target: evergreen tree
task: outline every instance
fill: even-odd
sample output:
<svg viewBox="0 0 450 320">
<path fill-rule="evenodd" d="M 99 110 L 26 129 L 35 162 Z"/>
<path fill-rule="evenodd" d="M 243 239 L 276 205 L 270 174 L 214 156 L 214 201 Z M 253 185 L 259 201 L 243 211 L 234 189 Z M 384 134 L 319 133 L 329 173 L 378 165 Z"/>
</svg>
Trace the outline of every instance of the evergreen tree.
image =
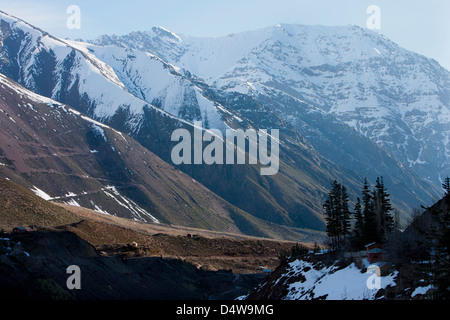
<svg viewBox="0 0 450 320">
<path fill-rule="evenodd" d="M 326 229 L 328 237 L 331 239 L 331 245 L 334 249 L 335 248 L 337 244 L 337 233 L 336 220 L 334 216 L 334 208 L 333 201 L 330 195 L 328 195 L 328 198 L 323 206 L 325 210 Z"/>
<path fill-rule="evenodd" d="M 373 192 L 374 205 L 374 209 L 377 225 L 376 224 L 377 236 L 377 241 L 381 241 L 385 239 L 386 234 L 393 230 L 394 223 L 394 219 L 390 213 L 393 209 L 390 202 L 389 195 L 384 185 L 383 177 L 377 179 L 375 188 Z"/>
<path fill-rule="evenodd" d="M 344 237 L 351 234 L 350 229 L 351 231 L 351 214 L 349 208 L 349 196 L 347 192 L 347 190 L 345 186 L 341 185 L 341 193 L 340 191 L 341 197 L 341 217 L 342 225 L 341 223 L 342 234 Z"/>
<path fill-rule="evenodd" d="M 334 249 L 339 248 L 347 236 L 351 234 L 351 220 L 353 215 L 355 222 L 353 230 L 354 239 L 352 244 L 359 248 L 368 243 L 385 241 L 386 236 L 394 227 L 394 218 L 390 213 L 393 209 L 389 197 L 390 197 L 384 185 L 383 177 L 376 179 L 376 184 L 372 192 L 366 178 L 364 184 L 362 192 L 362 197 L 357 199 L 353 214 L 349 209 L 349 196 L 346 187 L 335 181 L 331 185 L 331 190 L 323 206 L 325 210 L 327 233 L 331 240 L 331 244 Z"/>
<path fill-rule="evenodd" d="M 431 221 L 422 221 L 420 227 L 416 226 L 423 236 L 421 240 L 416 242 L 427 249 L 427 251 L 433 255 L 433 262 L 428 269 L 432 276 L 432 284 L 436 290 L 433 294 L 435 299 L 441 300 L 450 299 L 450 278 L 448 274 L 450 267 L 450 210 L 448 205 L 439 205 L 427 209 Z"/>
<path fill-rule="evenodd" d="M 395 208 L 394 211 L 393 222 L 394 220 L 393 226 L 395 229 L 399 229 L 400 227 L 400 212 L 398 208 Z"/>
<path fill-rule="evenodd" d="M 442 186 L 446 192 L 446 195 L 449 195 L 450 193 L 450 178 L 448 177 L 444 179 L 444 184 L 443 182 Z"/>
<path fill-rule="evenodd" d="M 377 223 L 374 208 L 374 204 L 373 199 L 367 179 L 365 178 L 362 192 L 363 210 L 363 229 L 362 238 L 365 243 L 369 243 L 373 242 L 378 241 L 377 236 Z"/>
<path fill-rule="evenodd" d="M 327 233 L 331 240 L 332 247 L 336 249 L 341 244 L 345 237 L 350 234 L 351 224 L 351 214 L 349 208 L 349 197 L 346 187 L 335 181 L 331 185 L 332 189 L 328 196 L 328 198 L 323 206 L 325 210 L 327 230 Z"/>
<path fill-rule="evenodd" d="M 333 248 L 336 248 L 340 240 L 340 224 L 338 212 L 340 211 L 340 207 L 339 200 L 340 195 L 338 192 L 338 184 L 336 180 L 332 184 L 332 191 L 328 194 L 328 198 L 323 206 L 325 210 L 326 218 L 326 223 L 327 233 L 331 240 L 331 244 Z"/>
<path fill-rule="evenodd" d="M 313 252 L 315 253 L 319 253 L 321 250 L 320 246 L 317 244 L 317 242 L 314 243 Z"/>
<path fill-rule="evenodd" d="M 354 227 L 354 231 L 353 231 L 355 239 L 354 244 L 358 249 L 362 247 L 364 239 L 363 240 L 364 230 L 364 223 L 362 209 L 361 199 L 358 197 L 355 205 L 354 212 L 355 223 Z"/>
</svg>

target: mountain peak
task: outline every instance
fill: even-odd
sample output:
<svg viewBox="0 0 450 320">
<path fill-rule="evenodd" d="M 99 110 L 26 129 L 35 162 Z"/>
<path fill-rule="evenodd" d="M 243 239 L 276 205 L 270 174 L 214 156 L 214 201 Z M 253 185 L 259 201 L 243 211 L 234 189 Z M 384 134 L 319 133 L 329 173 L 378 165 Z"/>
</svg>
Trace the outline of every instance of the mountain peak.
<svg viewBox="0 0 450 320">
<path fill-rule="evenodd" d="M 23 20 L 7 13 L 1 10 L 0 11 L 0 20 L 4 21 L 11 24 L 19 24 L 29 30 L 33 30 L 40 33 L 44 35 L 48 35 L 48 33 L 35 26 L 34 26 Z"/>
<path fill-rule="evenodd" d="M 374 174 L 392 177 L 392 181 L 401 181 L 407 190 L 397 185 L 391 194 L 401 200 L 401 209 L 406 213 L 411 211 L 402 204 L 414 205 L 436 192 L 425 180 L 410 188 L 413 175 L 406 168 L 418 169 L 422 178 L 436 180 L 436 168 L 442 168 L 442 177 L 448 169 L 448 101 L 449 75 L 415 54 L 400 48 L 377 33 L 352 25 L 339 27 L 280 24 L 276 26 L 215 38 L 178 35 L 162 27 L 154 27 L 147 31 L 108 37 L 93 42 L 96 46 L 67 41 L 49 46 L 47 37 L 33 36 L 11 37 L 0 46 L 0 52 L 5 58 L 0 60 L 0 71 L 33 91 L 55 99 L 133 136 L 166 160 L 170 161 L 170 132 L 182 125 L 190 128 L 191 121 L 203 120 L 206 128 L 240 127 L 249 123 L 253 128 L 284 128 L 286 157 L 297 176 L 283 174 L 301 187 L 282 199 L 276 194 L 264 208 L 254 197 L 256 205 L 247 206 L 248 198 L 239 198 L 243 193 L 234 187 L 234 181 L 224 189 L 214 189 L 220 195 L 254 214 L 264 211 L 264 217 L 298 226 L 318 227 L 322 224 L 317 218 L 321 208 L 305 202 L 304 206 L 309 213 L 308 219 L 296 220 L 301 211 L 296 205 L 284 210 L 285 199 L 309 199 L 325 190 L 327 181 L 338 178 L 344 182 L 351 180 L 343 176 L 341 168 L 363 175 L 369 170 Z M 303 160 L 314 164 L 309 173 L 315 177 L 308 186 L 317 185 L 317 189 L 302 188 Z M 194 178 L 212 188 L 216 188 L 214 179 L 219 173 L 204 174 L 193 172 Z M 22 28 L 22 24 L 11 23 L 10 35 Z M 235 177 L 254 174 L 250 167 L 245 173 L 237 171 Z M 352 177 L 349 189 L 358 190 Z M 280 190 L 284 189 L 284 177 L 280 179 Z M 21 66 L 13 65 L 20 60 Z"/>
<path fill-rule="evenodd" d="M 152 28 L 152 32 L 158 36 L 170 39 L 171 40 L 177 42 L 182 42 L 181 38 L 174 33 L 163 27 L 159 26 L 156 26 Z"/>
</svg>

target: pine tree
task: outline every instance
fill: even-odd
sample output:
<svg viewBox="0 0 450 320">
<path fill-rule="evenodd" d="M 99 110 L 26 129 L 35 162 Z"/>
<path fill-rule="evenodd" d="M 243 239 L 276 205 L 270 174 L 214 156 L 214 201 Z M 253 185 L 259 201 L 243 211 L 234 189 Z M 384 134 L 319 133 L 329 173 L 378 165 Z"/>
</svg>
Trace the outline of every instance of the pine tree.
<svg viewBox="0 0 450 320">
<path fill-rule="evenodd" d="M 335 249 L 340 241 L 341 231 L 341 226 L 339 214 L 341 209 L 340 198 L 340 185 L 336 180 L 332 184 L 332 191 L 328 194 L 328 198 L 323 206 L 325 210 L 326 217 L 326 221 L 327 233 L 331 240 L 332 247 Z"/>
<path fill-rule="evenodd" d="M 349 196 L 346 187 L 335 181 L 331 185 L 332 189 L 328 196 L 328 198 L 323 206 L 325 210 L 327 230 L 327 233 L 331 240 L 331 244 L 334 249 L 338 248 L 346 236 L 350 235 L 351 223 L 351 214 L 349 208 Z"/>
<path fill-rule="evenodd" d="M 331 240 L 331 244 L 334 249 L 339 248 L 349 234 L 351 236 L 351 220 L 353 215 L 355 222 L 353 230 L 354 239 L 353 244 L 360 248 L 364 243 L 379 242 L 384 241 L 387 234 L 394 228 L 394 219 L 390 213 L 393 209 L 389 197 L 390 197 L 384 185 L 383 177 L 376 179 L 376 184 L 372 192 L 366 178 L 364 181 L 364 186 L 362 192 L 362 199 L 358 197 L 353 214 L 349 209 L 349 196 L 346 187 L 336 181 L 331 184 L 331 190 L 326 201 L 322 207 L 325 209 L 327 233 Z"/>
<path fill-rule="evenodd" d="M 443 182 L 442 186 L 446 192 L 446 195 L 450 195 L 450 178 L 448 177 L 444 179 L 444 184 Z"/>
<path fill-rule="evenodd" d="M 378 241 L 384 240 L 387 233 L 393 230 L 394 224 L 394 220 L 390 212 L 393 211 L 389 198 L 390 196 L 387 192 L 387 190 L 384 185 L 383 177 L 377 179 L 375 188 L 373 192 L 374 205 L 374 209 L 377 225 L 377 235 Z"/>
<path fill-rule="evenodd" d="M 377 235 L 377 223 L 375 214 L 374 209 L 374 204 L 373 199 L 367 179 L 365 178 L 362 192 L 363 214 L 363 229 L 362 238 L 365 243 L 369 243 L 374 242 L 378 240 Z"/>
<path fill-rule="evenodd" d="M 394 220 L 393 226 L 395 229 L 399 229 L 400 227 L 400 212 L 398 208 L 396 208 L 394 209 L 393 222 Z"/>
<path fill-rule="evenodd" d="M 331 239 L 331 245 L 334 249 L 337 245 L 337 221 L 335 217 L 334 202 L 331 196 L 329 194 L 328 198 L 323 206 L 325 210 L 326 222 L 326 228 L 328 237 Z"/>
<path fill-rule="evenodd" d="M 354 209 L 354 216 L 355 220 L 354 231 L 353 231 L 355 239 L 354 245 L 359 249 L 363 244 L 364 227 L 364 223 L 362 209 L 361 199 L 358 196 Z"/>
<path fill-rule="evenodd" d="M 341 216 L 341 222 L 342 234 L 344 237 L 348 235 L 350 235 L 351 225 L 351 214 L 349 208 L 349 196 L 347 192 L 347 190 L 345 186 L 341 185 Z"/>
<path fill-rule="evenodd" d="M 320 246 L 317 244 L 317 242 L 314 243 L 313 252 L 315 253 L 319 253 L 321 250 Z"/>
</svg>

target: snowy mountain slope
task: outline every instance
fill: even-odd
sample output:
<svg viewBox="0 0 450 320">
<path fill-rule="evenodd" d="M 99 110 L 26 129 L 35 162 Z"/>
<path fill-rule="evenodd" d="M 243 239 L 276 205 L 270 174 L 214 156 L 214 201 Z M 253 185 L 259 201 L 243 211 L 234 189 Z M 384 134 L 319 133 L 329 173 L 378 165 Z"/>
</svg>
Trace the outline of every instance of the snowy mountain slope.
<svg viewBox="0 0 450 320">
<path fill-rule="evenodd" d="M 301 237 L 301 231 L 271 224 L 256 218 L 230 204 L 187 175 L 162 160 L 128 136 L 108 126 L 91 119 L 68 106 L 36 94 L 24 88 L 0 73 L 0 168 L 0 175 L 24 186 L 45 200 L 86 207 L 101 213 L 114 215 L 149 223 L 164 223 L 237 233 L 244 233 L 262 236 L 291 239 Z"/>
<path fill-rule="evenodd" d="M 180 166 L 179 168 L 222 198 L 254 216 L 278 224 L 323 230 L 322 202 L 331 182 L 336 178 L 347 186 L 354 197 L 359 193 L 364 176 L 374 181 L 376 176 L 385 175 L 393 201 L 400 209 L 407 221 L 413 207 L 429 204 L 437 194 L 431 185 L 424 182 L 376 145 L 327 112 L 279 90 L 270 89 L 267 95 L 245 94 L 220 89 L 207 83 L 190 72 L 162 59 L 181 59 L 187 49 L 177 47 L 182 39 L 161 28 L 153 28 L 150 40 L 142 35 L 151 33 L 137 33 L 133 37 L 138 45 L 134 46 L 118 43 L 114 36 L 107 46 L 89 45 L 77 42 L 55 40 L 49 49 L 45 44 L 51 36 L 3 13 L 0 69 L 8 76 L 36 92 L 59 101 L 129 135 L 165 161 L 171 163 L 171 150 L 177 144 L 171 141 L 171 135 L 174 130 L 182 127 L 192 131 L 191 119 L 203 119 L 209 126 L 266 129 L 281 128 L 280 172 L 274 177 L 260 177 L 258 166 Z M 152 44 L 159 50 L 166 49 L 166 54 L 156 55 L 138 50 Z M 241 39 L 244 51 L 253 46 L 247 39 Z M 239 225 L 245 230 L 252 225 L 242 218 Z M 233 53 L 229 61 L 234 62 L 239 56 Z M 224 49 L 229 47 L 232 43 L 224 43 Z M 40 79 L 35 81 L 24 81 L 24 79 Z M 296 108 L 298 113 L 288 113 Z"/>
<path fill-rule="evenodd" d="M 135 32 L 125 36 L 104 36 L 92 42 L 104 46 L 106 51 L 116 48 L 151 52 L 177 66 L 177 71 L 204 89 L 209 97 L 255 128 L 271 128 L 282 127 L 287 136 L 285 142 L 299 140 L 292 138 L 299 134 L 307 140 L 306 144 L 336 164 L 374 180 L 380 175 L 389 176 L 394 198 L 401 194 L 400 208 L 407 208 L 407 203 L 416 205 L 434 200 L 435 196 L 419 191 L 419 179 L 409 172 L 410 164 L 394 157 L 394 152 L 385 147 L 383 141 L 369 136 L 372 141 L 362 138 L 367 136 L 366 131 L 376 132 L 382 120 L 392 129 L 383 131 L 391 133 L 395 129 L 412 134 L 410 129 L 396 117 L 389 117 L 392 113 L 380 108 L 361 108 L 361 112 L 348 111 L 343 117 L 331 110 L 332 99 L 343 102 L 342 94 L 337 97 L 322 90 L 323 83 L 342 81 L 335 85 L 344 92 L 353 86 L 358 87 L 362 76 L 356 77 L 341 70 L 340 78 L 333 75 L 314 75 L 310 69 L 317 65 L 324 65 L 323 69 L 332 69 L 331 64 L 349 65 L 361 60 L 376 59 L 380 54 L 370 46 L 376 45 L 365 39 L 366 35 L 362 29 L 355 27 L 330 28 L 317 26 L 278 25 L 279 26 L 212 39 L 198 38 L 157 31 L 161 29 L 157 27 L 148 32 Z M 396 50 L 397 46 L 386 39 L 370 34 L 377 41 L 383 40 L 388 44 L 384 50 Z M 436 163 L 423 164 L 429 174 L 437 174 Z M 408 144 L 398 140 L 399 148 L 408 150 Z M 357 120 L 347 120 L 364 112 L 368 113 Z M 361 122 L 370 130 L 361 132 Z M 425 190 L 437 191 L 436 187 L 427 186 Z M 417 171 L 421 177 L 428 177 L 423 171 Z M 387 117 L 384 121 L 379 112 L 385 112 Z M 385 142 L 400 136 L 393 134 Z M 405 192 L 410 186 L 414 186 L 412 190 Z M 365 117 L 370 113 L 371 119 Z"/>
<path fill-rule="evenodd" d="M 80 87 L 80 95 L 87 95 L 92 96 L 93 92 L 89 90 L 96 85 L 100 92 L 100 96 L 113 98 L 109 100 L 97 98 L 92 101 L 90 106 L 85 106 L 87 112 L 94 105 L 98 108 L 97 115 L 107 116 L 116 111 L 110 107 L 110 101 L 118 99 L 121 104 L 120 94 L 114 95 L 115 87 L 123 89 L 123 85 L 108 66 L 79 51 L 75 50 L 67 44 L 20 20 L 15 19 L 1 12 L 2 28 L 2 37 L 7 43 L 3 45 L 8 46 L 8 41 L 19 41 L 27 44 L 26 46 L 17 48 L 11 47 L 1 55 L 2 61 L 10 61 L 11 65 L 3 65 L 2 72 L 13 76 L 20 83 L 32 90 L 59 100 L 65 94 L 71 90 L 77 82 Z M 136 103 L 134 100 L 133 110 L 138 112 L 143 102 Z M 44 75 L 51 70 L 53 76 L 50 79 Z M 70 75 L 70 71 L 75 72 Z M 26 68 L 21 69 L 22 65 Z"/>
<path fill-rule="evenodd" d="M 122 82 L 111 67 L 106 67 L 111 74 L 109 78 L 100 76 L 101 72 L 86 72 L 87 67 L 105 64 L 101 60 L 94 58 L 88 48 L 76 43 L 61 42 L 62 50 L 70 51 L 69 55 L 63 57 L 63 61 L 55 55 L 56 45 L 52 49 L 45 46 L 40 39 L 46 39 L 47 35 L 43 32 L 34 37 L 29 35 L 37 30 L 18 19 L 13 20 L 5 14 L 1 14 L 6 17 L 2 23 L 2 44 L 0 68 L 8 76 L 29 86 L 30 90 L 56 99 L 86 114 L 136 138 L 142 145 L 155 153 L 166 161 L 171 161 L 171 149 L 177 144 L 171 141 L 171 132 L 181 127 L 192 130 L 189 121 L 182 119 L 144 101 L 126 90 L 125 84 L 129 85 L 128 77 Z M 323 228 L 320 204 L 312 199 L 323 195 L 330 180 L 336 177 L 347 179 L 341 171 L 325 159 L 310 161 L 321 157 L 311 148 L 302 148 L 303 152 L 296 157 L 299 163 L 305 162 L 309 169 L 308 173 L 300 172 L 288 165 L 282 165 L 284 173 L 278 177 L 260 178 L 258 166 L 191 166 L 183 169 L 199 181 L 228 201 L 255 216 L 275 223 L 301 227 Z M 235 216 L 244 232 L 255 232 L 249 219 Z M 170 74 L 167 81 L 180 81 L 186 85 L 184 78 Z M 145 61 L 156 62 L 156 67 L 160 68 L 164 65 L 147 55 Z M 28 78 L 41 78 L 36 83 L 25 81 L 23 74 Z M 196 95 L 202 103 L 212 103 L 202 95 Z M 199 92 L 195 85 L 189 85 L 185 87 L 192 92 Z M 237 122 L 231 113 L 224 110 L 231 120 Z M 29 63 L 35 67 L 31 70 L 24 67 Z M 207 104 L 208 111 L 215 111 Z M 353 179 L 349 179 L 350 184 L 354 185 Z M 102 98 L 109 103 L 104 105 Z M 89 84 L 87 90 L 83 84 Z M 92 73 L 96 78 L 92 81 Z M 120 103 L 123 98 L 125 103 Z M 308 188 L 302 186 L 308 184 Z M 46 66 L 42 67 L 43 61 Z"/>
<path fill-rule="evenodd" d="M 449 161 L 450 109 L 450 73 L 433 60 L 405 50 L 380 34 L 354 26 L 334 27 L 291 25 L 282 25 L 216 38 L 200 38 L 155 32 L 156 28 L 149 32 L 133 33 L 126 36 L 113 38 L 105 36 L 94 42 L 98 44 L 106 43 L 141 49 L 155 54 L 202 79 L 211 86 L 230 92 L 276 97 L 273 92 L 303 101 L 336 117 L 387 150 L 407 167 L 414 169 L 422 177 L 438 185 L 441 179 L 450 173 Z M 296 116 L 296 109 L 280 107 L 279 112 L 288 121 Z"/>
<path fill-rule="evenodd" d="M 98 59 L 82 46 L 58 39 L 39 29 L 21 20 L 0 11 L 2 49 L 0 53 L 0 72 L 10 77 L 28 89 L 39 94 L 70 105 L 74 105 L 78 110 L 97 119 L 110 119 L 121 109 L 126 109 L 132 119 L 142 117 L 144 107 L 154 109 L 164 116 L 174 116 L 142 100 L 128 92 L 125 86 L 117 76 L 112 67 Z"/>
<path fill-rule="evenodd" d="M 156 56 L 142 51 L 109 46 L 104 47 L 89 45 L 85 43 L 69 41 L 71 45 L 84 49 L 83 51 L 91 53 L 98 59 L 112 68 L 126 90 L 142 100 L 160 108 L 173 115 L 190 122 L 202 121 L 205 128 L 215 128 L 224 132 L 230 127 L 226 124 L 227 118 L 234 118 L 224 111 L 212 101 L 205 97 L 203 91 L 185 77 L 178 73 L 177 68 L 165 62 Z"/>
<path fill-rule="evenodd" d="M 170 140 L 173 130 L 183 127 L 192 131 L 192 126 L 189 121 L 182 119 L 144 101 L 125 90 L 125 86 L 114 72 L 113 68 L 105 65 L 102 61 L 92 56 L 91 52 L 79 44 L 56 40 L 50 48 L 45 45 L 46 39 L 51 36 L 19 20 L 2 13 L 2 38 L 0 68 L 5 74 L 29 87 L 33 91 L 56 99 L 86 114 L 136 138 L 143 146 L 154 152 L 166 161 L 170 161 L 172 147 L 177 144 Z M 268 220 L 272 223 L 301 227 L 310 226 L 319 229 L 323 227 L 320 211 L 320 205 L 309 199 L 324 193 L 323 185 L 335 176 L 343 176 L 332 164 L 323 159 L 323 165 L 313 164 L 311 170 L 316 172 L 313 177 L 292 170 L 288 177 L 274 181 L 270 178 L 260 179 L 258 166 L 242 166 L 222 167 L 196 166 L 187 169 L 197 181 L 205 182 L 223 198 L 256 217 Z M 263 235 L 267 232 L 258 230 L 252 222 L 256 218 L 239 214 L 232 214 L 232 219 L 236 219 L 240 232 Z M 290 196 L 271 191 L 267 186 L 277 190 L 288 189 L 285 179 L 289 180 L 289 187 L 306 183 L 314 187 L 290 190 Z M 109 75 L 104 77 L 96 65 L 104 65 Z M 128 152 L 130 158 L 139 161 L 139 155 Z M 65 55 L 57 56 L 54 51 L 63 51 Z M 195 86 L 190 86 L 189 90 L 199 92 Z M 210 101 L 198 95 L 200 102 Z M 288 202 L 291 207 L 287 208 L 280 201 Z M 75 190 L 68 190 L 77 195 L 81 193 Z M 39 79 L 39 81 L 24 81 L 27 79 Z M 53 197 L 62 195 L 54 195 L 40 187 Z M 304 154 L 303 158 L 308 159 L 309 154 Z M 99 150 L 92 148 L 93 154 Z M 171 190 L 166 190 L 168 194 L 172 194 Z M 34 68 L 25 68 L 29 65 Z M 322 182 L 316 183 L 319 178 Z"/>
</svg>

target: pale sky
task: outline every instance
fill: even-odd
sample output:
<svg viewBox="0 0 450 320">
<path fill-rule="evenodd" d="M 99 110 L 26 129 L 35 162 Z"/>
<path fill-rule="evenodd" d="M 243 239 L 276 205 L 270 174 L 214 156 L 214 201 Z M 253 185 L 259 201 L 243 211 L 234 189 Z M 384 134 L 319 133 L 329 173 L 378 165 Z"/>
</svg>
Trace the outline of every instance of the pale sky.
<svg viewBox="0 0 450 320">
<path fill-rule="evenodd" d="M 380 17 L 381 27 L 378 31 L 403 47 L 434 59 L 450 71 L 450 0 L 347 0 L 343 1 L 335 0 L 166 0 L 162 1 L 146 0 L 111 1 L 99 0 L 0 0 L 0 9 L 24 20 L 58 37 L 74 39 L 93 39 L 103 34 L 113 34 L 122 35 L 134 31 L 144 31 L 156 26 L 161 26 L 174 32 L 195 36 L 219 36 L 271 26 L 280 23 L 288 23 L 336 26 L 353 24 L 366 28 L 369 16 L 366 9 L 371 5 L 377 5 L 380 9 Z M 69 29 L 66 22 L 70 15 L 66 9 L 71 5 L 77 5 L 80 9 L 80 29 Z"/>
</svg>

